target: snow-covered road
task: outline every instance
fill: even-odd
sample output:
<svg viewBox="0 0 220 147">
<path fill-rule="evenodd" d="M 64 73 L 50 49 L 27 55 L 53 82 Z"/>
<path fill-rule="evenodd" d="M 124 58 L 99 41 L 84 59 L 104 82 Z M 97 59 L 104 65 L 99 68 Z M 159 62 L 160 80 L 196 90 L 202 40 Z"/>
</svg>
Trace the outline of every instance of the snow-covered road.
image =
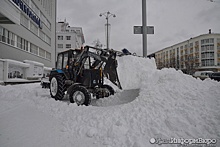
<svg viewBox="0 0 220 147">
<path fill-rule="evenodd" d="M 121 91 L 117 89 L 117 93 L 113 96 L 106 98 L 93 101 L 91 106 L 78 106 L 75 104 L 70 104 L 68 100 L 56 101 L 50 97 L 48 89 L 42 89 L 39 83 L 31 84 L 0 86 L 0 146 L 7 147 L 28 147 L 33 146 L 58 147 L 62 146 L 69 147 L 153 147 L 160 146 L 154 142 L 153 138 L 169 139 L 174 138 L 178 139 L 182 138 L 189 139 L 198 138 L 218 140 L 216 147 L 220 147 L 220 82 L 213 81 L 209 79 L 203 81 L 184 74 L 182 72 L 171 69 L 156 70 L 154 60 L 131 57 L 124 57 L 119 59 L 119 75 L 122 86 L 125 90 Z M 169 147 L 177 145 L 163 144 L 162 147 Z"/>
</svg>

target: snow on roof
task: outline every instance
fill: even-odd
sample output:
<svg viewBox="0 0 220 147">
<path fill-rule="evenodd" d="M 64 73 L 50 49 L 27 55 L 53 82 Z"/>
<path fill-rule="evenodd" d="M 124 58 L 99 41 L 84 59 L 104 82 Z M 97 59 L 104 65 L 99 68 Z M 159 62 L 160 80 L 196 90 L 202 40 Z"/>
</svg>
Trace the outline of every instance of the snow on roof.
<svg viewBox="0 0 220 147">
<path fill-rule="evenodd" d="M 24 60 L 25 63 L 36 64 L 34 65 L 44 66 L 44 64 L 39 62 L 28 60 Z"/>
<path fill-rule="evenodd" d="M 14 60 L 10 59 L 4 59 L 2 60 L 11 64 L 18 65 L 16 66 L 29 67 L 30 65 L 31 64 L 21 62 L 19 61 Z"/>
</svg>

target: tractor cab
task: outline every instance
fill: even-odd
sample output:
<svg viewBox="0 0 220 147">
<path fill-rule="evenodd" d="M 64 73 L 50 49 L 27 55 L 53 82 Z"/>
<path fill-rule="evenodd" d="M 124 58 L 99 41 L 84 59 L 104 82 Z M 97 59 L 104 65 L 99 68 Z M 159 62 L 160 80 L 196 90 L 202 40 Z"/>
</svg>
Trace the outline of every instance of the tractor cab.
<svg viewBox="0 0 220 147">
<path fill-rule="evenodd" d="M 69 49 L 69 50 L 62 52 L 58 53 L 56 65 L 56 69 L 55 72 L 60 72 L 64 74 L 66 79 L 67 79 L 71 80 L 76 79 L 76 75 L 74 74 L 77 74 L 73 72 L 76 70 L 72 68 L 77 65 L 75 65 L 77 59 L 81 53 L 83 51 L 76 49 Z"/>
<path fill-rule="evenodd" d="M 73 50 L 75 49 L 69 49 L 69 50 L 59 53 L 58 53 L 56 65 L 56 69 L 67 69 L 69 65 L 77 59 L 77 55 L 78 57 L 79 55 L 82 51 L 77 49 Z"/>
<path fill-rule="evenodd" d="M 73 84 L 74 83 L 80 83 L 86 87 L 89 88 L 93 88 L 93 87 L 102 85 L 103 83 L 102 69 L 101 67 L 97 68 L 98 67 L 93 67 L 92 63 L 96 60 L 92 57 L 88 55 L 84 55 L 82 60 L 82 55 L 84 51 L 82 50 L 74 49 L 76 50 L 71 49 L 66 51 L 65 51 L 58 54 L 57 62 L 56 67 L 56 71 L 58 71 L 62 72 L 65 76 L 65 78 L 69 81 L 69 85 Z"/>
</svg>

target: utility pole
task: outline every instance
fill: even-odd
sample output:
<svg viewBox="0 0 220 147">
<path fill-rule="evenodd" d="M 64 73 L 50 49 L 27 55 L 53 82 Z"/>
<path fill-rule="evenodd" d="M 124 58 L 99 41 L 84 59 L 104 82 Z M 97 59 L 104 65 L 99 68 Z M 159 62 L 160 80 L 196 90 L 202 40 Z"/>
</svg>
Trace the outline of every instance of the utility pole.
<svg viewBox="0 0 220 147">
<path fill-rule="evenodd" d="M 154 34 L 154 26 L 147 26 L 147 22 L 146 19 L 147 15 L 146 8 L 146 0 L 142 0 L 142 26 L 134 26 L 134 34 L 142 34 L 143 38 L 142 40 L 143 42 L 143 57 L 147 57 L 147 34 Z"/>
<path fill-rule="evenodd" d="M 147 16 L 146 11 L 146 0 L 142 0 L 142 27 L 143 31 L 142 29 L 143 33 L 142 31 L 143 35 L 142 33 L 143 39 L 143 57 L 147 57 L 147 29 L 146 14 Z"/>
</svg>

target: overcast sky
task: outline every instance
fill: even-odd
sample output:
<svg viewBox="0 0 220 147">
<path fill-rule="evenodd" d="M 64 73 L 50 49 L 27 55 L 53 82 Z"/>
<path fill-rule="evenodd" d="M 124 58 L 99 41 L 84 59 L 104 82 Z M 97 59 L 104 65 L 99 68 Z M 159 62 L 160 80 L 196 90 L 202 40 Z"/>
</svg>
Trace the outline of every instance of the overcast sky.
<svg viewBox="0 0 220 147">
<path fill-rule="evenodd" d="M 105 26 L 106 21 L 105 17 L 100 17 L 98 14 L 109 11 L 117 16 L 115 18 L 111 17 L 109 21 L 111 25 L 110 48 L 120 50 L 126 48 L 132 52 L 136 52 L 139 56 L 143 54 L 142 47 L 142 35 L 138 34 L 133 34 L 133 26 L 142 26 L 142 0 L 57 0 L 57 20 L 62 22 L 65 18 L 71 27 L 82 27 L 85 38 L 85 45 L 92 45 L 94 40 L 99 39 L 102 44 L 106 45 L 105 36 Z M 211 2 L 207 0 L 147 0 L 147 26 L 154 26 L 155 35 L 148 35 L 147 42 L 147 53 L 149 54 L 157 51 L 172 45 L 186 40 L 192 37 L 195 37 L 199 35 L 208 33 L 209 28 L 215 33 L 220 33 L 220 0 L 215 0 L 215 2 Z"/>
</svg>

